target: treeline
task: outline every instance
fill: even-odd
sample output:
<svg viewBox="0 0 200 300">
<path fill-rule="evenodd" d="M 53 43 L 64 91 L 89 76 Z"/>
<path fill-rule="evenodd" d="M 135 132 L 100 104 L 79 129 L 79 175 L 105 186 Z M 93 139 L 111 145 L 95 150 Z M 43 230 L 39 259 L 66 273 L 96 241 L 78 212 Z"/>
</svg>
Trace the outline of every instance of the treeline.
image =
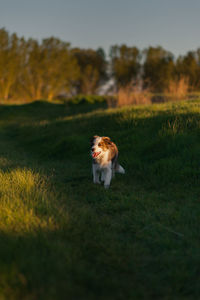
<svg viewBox="0 0 200 300">
<path fill-rule="evenodd" d="M 188 82 L 189 89 L 193 91 L 200 91 L 200 49 L 188 52 L 186 55 L 175 58 L 172 53 L 160 47 L 150 47 L 142 51 L 136 47 L 129 47 L 125 45 L 111 47 L 109 59 L 107 59 L 103 49 L 94 50 L 90 49 L 71 48 L 70 44 L 53 37 L 44 39 L 40 42 L 33 39 L 26 40 L 17 36 L 16 34 L 11 34 L 3 27 L 0 31 L 0 99 L 6 100 L 10 98 L 15 99 L 52 99 L 57 97 L 81 94 L 89 95 L 98 93 L 99 87 L 106 83 L 111 78 L 115 79 L 116 89 L 129 85 L 134 82 L 140 84 L 142 88 L 147 88 L 153 92 L 166 92 L 171 82 L 186 78 Z"/>
</svg>

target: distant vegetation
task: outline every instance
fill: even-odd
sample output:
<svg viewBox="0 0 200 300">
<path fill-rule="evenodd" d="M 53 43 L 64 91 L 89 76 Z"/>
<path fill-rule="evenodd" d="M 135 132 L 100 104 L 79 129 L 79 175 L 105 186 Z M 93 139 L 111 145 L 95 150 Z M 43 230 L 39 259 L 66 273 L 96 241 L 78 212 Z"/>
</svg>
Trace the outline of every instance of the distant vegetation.
<svg viewBox="0 0 200 300">
<path fill-rule="evenodd" d="M 33 39 L 26 40 L 14 34 L 10 34 L 4 27 L 0 31 L 0 100 L 5 101 L 12 99 L 20 100 L 24 99 L 29 100 L 44 99 L 69 98 L 80 94 L 85 95 L 94 95 L 99 93 L 99 88 L 107 82 L 112 77 L 115 83 L 115 88 L 110 91 L 112 93 L 124 92 L 129 88 L 129 97 L 132 90 L 148 91 L 152 93 L 161 93 L 184 96 L 187 92 L 200 92 L 200 48 L 195 51 L 190 51 L 183 56 L 175 58 L 173 54 L 159 46 L 140 50 L 136 46 L 130 47 L 123 45 L 117 45 L 111 46 L 109 59 L 108 60 L 102 48 L 96 50 L 88 49 L 72 48 L 69 43 L 64 42 L 59 39 L 52 37 L 44 39 L 40 42 Z M 135 99 L 135 96 L 128 99 Z"/>
</svg>

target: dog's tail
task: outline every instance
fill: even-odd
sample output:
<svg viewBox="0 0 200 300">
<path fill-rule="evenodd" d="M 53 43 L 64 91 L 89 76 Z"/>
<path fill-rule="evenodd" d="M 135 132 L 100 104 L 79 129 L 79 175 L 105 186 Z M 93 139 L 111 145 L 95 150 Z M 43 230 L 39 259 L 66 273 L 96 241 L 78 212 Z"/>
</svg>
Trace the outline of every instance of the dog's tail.
<svg viewBox="0 0 200 300">
<path fill-rule="evenodd" d="M 118 173 L 125 174 L 125 170 L 124 169 L 121 165 L 117 164 L 116 169 L 117 174 Z"/>
</svg>

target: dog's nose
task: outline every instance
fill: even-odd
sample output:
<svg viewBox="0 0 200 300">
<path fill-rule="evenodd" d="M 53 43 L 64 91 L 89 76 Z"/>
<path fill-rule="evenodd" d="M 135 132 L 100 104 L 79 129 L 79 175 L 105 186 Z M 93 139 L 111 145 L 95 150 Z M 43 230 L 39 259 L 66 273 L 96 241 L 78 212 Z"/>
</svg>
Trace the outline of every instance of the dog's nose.
<svg viewBox="0 0 200 300">
<path fill-rule="evenodd" d="M 91 151 L 92 149 L 92 152 L 94 152 L 94 148 L 92 147 Z"/>
</svg>

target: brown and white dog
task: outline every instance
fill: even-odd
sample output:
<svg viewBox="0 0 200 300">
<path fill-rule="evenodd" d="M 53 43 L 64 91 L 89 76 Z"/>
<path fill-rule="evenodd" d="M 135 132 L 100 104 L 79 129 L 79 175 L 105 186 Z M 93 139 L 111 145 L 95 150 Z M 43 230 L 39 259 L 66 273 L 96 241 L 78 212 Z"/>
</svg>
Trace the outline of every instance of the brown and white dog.
<svg viewBox="0 0 200 300">
<path fill-rule="evenodd" d="M 123 174 L 125 173 L 125 171 L 123 167 L 119 165 L 118 160 L 118 149 L 115 143 L 111 141 L 109 137 L 102 137 L 95 135 L 91 140 L 91 155 L 93 159 L 92 164 L 93 178 L 93 182 L 96 183 L 100 184 L 100 180 L 99 178 L 101 173 L 101 179 L 104 183 L 104 188 L 109 188 L 112 177 L 114 177 L 115 173 L 115 172 Z"/>
</svg>

